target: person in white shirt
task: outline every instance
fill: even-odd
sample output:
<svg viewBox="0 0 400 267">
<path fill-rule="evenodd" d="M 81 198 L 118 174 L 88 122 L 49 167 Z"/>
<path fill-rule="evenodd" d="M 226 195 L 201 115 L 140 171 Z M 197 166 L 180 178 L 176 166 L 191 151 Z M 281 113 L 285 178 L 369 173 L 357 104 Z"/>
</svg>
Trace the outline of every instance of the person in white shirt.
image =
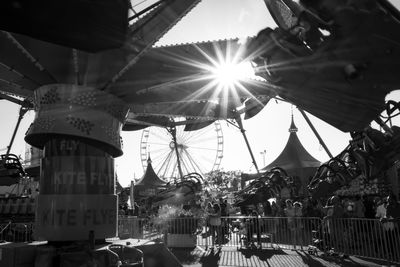
<svg viewBox="0 0 400 267">
<path fill-rule="evenodd" d="M 388 217 L 386 216 L 387 210 L 387 201 L 385 198 L 382 202 L 381 200 L 379 205 L 378 203 L 378 206 L 376 210 L 376 214 L 375 217 L 381 220 L 382 224 L 383 228 L 387 231 L 392 230 L 394 229 L 394 225 L 393 222 L 388 222 L 384 220 L 381 219 L 384 219 Z"/>
<path fill-rule="evenodd" d="M 378 207 L 377 205 L 375 217 L 379 219 L 381 219 L 385 217 L 386 217 L 386 204 L 381 200 L 378 201 Z"/>
</svg>

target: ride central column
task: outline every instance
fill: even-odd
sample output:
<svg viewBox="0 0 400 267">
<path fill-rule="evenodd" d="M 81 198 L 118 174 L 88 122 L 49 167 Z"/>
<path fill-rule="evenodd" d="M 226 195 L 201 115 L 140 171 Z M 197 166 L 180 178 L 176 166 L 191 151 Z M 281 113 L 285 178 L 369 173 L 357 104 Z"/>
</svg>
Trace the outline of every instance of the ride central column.
<svg viewBox="0 0 400 267">
<path fill-rule="evenodd" d="M 37 201 L 35 223 L 35 233 L 36 237 L 50 241 L 64 241 L 87 240 L 92 230 L 96 239 L 101 239 L 117 236 L 117 209 L 118 201 L 115 191 L 114 157 L 122 155 L 120 132 L 128 111 L 127 105 L 118 98 L 105 92 L 90 87 L 60 84 L 44 86 L 35 91 L 35 104 L 36 116 L 25 138 L 26 142 L 35 147 L 43 149 L 43 157 L 41 161 L 40 189 Z"/>
</svg>

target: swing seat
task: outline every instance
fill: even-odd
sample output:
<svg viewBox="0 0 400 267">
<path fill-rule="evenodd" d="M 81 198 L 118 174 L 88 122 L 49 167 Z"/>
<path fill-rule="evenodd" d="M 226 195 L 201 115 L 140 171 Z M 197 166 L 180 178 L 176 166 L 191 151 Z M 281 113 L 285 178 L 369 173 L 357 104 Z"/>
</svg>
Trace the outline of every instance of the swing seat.
<svg viewBox="0 0 400 267">
<path fill-rule="evenodd" d="M 10 185 L 18 183 L 21 177 L 22 177 L 26 174 L 25 173 L 21 164 L 18 157 L 16 155 L 12 154 L 8 154 L 4 155 L 1 155 L 0 166 L 0 185 L 3 186 L 10 186 Z"/>
</svg>

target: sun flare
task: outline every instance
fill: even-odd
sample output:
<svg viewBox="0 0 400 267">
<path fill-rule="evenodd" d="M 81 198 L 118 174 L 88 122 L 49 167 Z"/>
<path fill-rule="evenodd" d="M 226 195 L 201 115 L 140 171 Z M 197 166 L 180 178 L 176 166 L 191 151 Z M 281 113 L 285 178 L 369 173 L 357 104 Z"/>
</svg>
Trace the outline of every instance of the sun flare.
<svg viewBox="0 0 400 267">
<path fill-rule="evenodd" d="M 233 86 L 242 80 L 246 78 L 250 77 L 254 74 L 253 70 L 250 65 L 245 63 L 223 62 L 214 67 L 211 68 L 212 75 L 218 84 L 224 88 L 229 88 Z"/>
</svg>

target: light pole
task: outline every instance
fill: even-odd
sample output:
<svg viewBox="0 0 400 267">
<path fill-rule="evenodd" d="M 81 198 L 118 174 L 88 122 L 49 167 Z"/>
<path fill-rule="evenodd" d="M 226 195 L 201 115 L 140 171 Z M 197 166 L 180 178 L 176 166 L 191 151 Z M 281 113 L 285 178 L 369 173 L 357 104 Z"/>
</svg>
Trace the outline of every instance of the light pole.
<svg viewBox="0 0 400 267">
<path fill-rule="evenodd" d="M 265 159 L 266 151 L 265 149 L 259 153 L 263 156 L 263 167 L 265 167 Z"/>
</svg>

